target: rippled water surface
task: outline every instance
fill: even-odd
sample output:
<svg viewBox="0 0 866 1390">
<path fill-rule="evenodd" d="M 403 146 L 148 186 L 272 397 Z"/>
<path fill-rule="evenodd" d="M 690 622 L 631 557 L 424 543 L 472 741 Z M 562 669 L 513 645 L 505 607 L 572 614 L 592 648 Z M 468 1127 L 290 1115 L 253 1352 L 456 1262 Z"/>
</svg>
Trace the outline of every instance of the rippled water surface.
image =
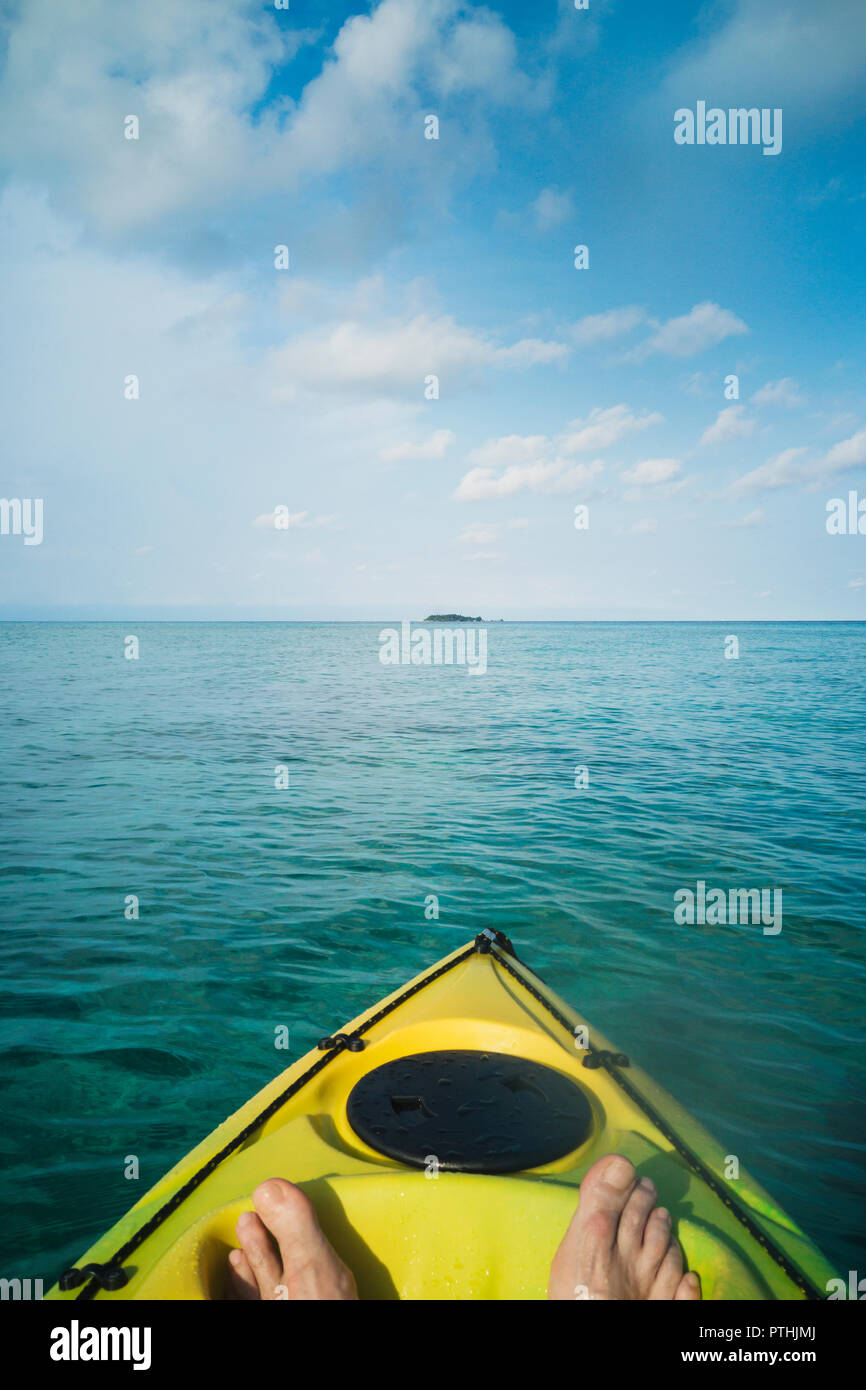
<svg viewBox="0 0 866 1390">
<path fill-rule="evenodd" d="M 866 627 L 854 624 L 740 624 L 740 660 L 724 660 L 725 627 L 715 624 L 508 624 L 489 627 L 489 673 L 476 677 L 457 667 L 385 667 L 378 661 L 378 624 L 2 624 L 2 877 L 0 1274 L 53 1278 L 181 1155 L 287 1062 L 274 1047 L 274 1027 L 289 1025 L 292 1057 L 486 925 L 506 930 L 529 963 L 701 1119 L 843 1268 L 863 1268 L 866 915 L 862 751 L 866 717 Z M 703 879 L 711 886 L 782 888 L 785 926 L 777 937 L 754 926 L 677 926 L 673 892 Z M 141 659 L 124 660 L 122 639 L 135 630 Z M 125 1157 L 140 1157 L 141 1182 L 124 1179 Z M 125 920 L 126 895 L 140 897 L 140 920 Z M 426 895 L 439 897 L 440 920 L 424 920 Z M 289 790 L 274 787 L 277 763 L 290 768 Z M 589 787 L 575 788 L 575 767 L 588 768 Z"/>
</svg>

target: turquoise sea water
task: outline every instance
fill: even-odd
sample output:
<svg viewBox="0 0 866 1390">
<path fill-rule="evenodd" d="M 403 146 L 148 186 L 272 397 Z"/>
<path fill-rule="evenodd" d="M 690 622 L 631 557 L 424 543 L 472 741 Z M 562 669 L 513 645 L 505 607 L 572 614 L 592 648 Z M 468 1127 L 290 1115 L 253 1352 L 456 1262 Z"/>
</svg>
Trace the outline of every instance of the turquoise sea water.
<svg viewBox="0 0 866 1390">
<path fill-rule="evenodd" d="M 864 993 L 866 938 L 862 748 L 866 719 L 866 626 L 855 624 L 504 624 L 489 627 L 489 673 L 470 677 L 463 667 L 383 667 L 377 641 L 380 624 L 2 624 L 3 803 L 0 836 L 0 1074 L 4 1116 L 0 1134 L 0 1275 L 52 1279 L 218 1121 L 321 1036 L 487 925 L 506 931 L 529 963 L 704 1122 L 843 1269 L 864 1269 Z M 784 928 L 776 937 L 753 925 L 677 926 L 672 894 L 701 878 L 710 886 L 783 889 Z M 275 1051 L 274 1028 L 289 1025 L 291 1053 Z M 123 659 L 126 634 L 140 637 L 140 659 Z M 724 659 L 724 637 L 739 635 L 740 659 Z M 439 896 L 440 920 L 424 920 L 426 895 Z M 126 895 L 140 897 L 140 920 L 125 920 Z M 277 763 L 291 769 L 287 791 L 273 785 Z M 140 1181 L 124 1178 L 125 1158 L 139 1157 Z M 588 768 L 589 787 L 575 789 L 575 767 Z"/>
</svg>

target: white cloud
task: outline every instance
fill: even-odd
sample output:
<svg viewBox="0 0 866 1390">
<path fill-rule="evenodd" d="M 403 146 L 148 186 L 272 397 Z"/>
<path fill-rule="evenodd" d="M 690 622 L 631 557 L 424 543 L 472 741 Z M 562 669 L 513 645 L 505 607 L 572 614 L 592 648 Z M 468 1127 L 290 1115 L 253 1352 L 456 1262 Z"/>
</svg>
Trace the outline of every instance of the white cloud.
<svg viewBox="0 0 866 1390">
<path fill-rule="evenodd" d="M 644 310 L 636 306 L 629 306 L 582 318 L 573 326 L 572 335 L 574 342 L 579 346 L 585 346 L 613 339 L 629 332 L 645 320 L 646 315 Z"/>
<path fill-rule="evenodd" d="M 385 277 L 380 273 L 362 277 L 353 284 L 335 286 L 300 276 L 291 275 L 280 282 L 278 297 L 279 306 L 282 313 L 295 319 L 308 318 L 319 322 L 368 317 L 373 314 L 383 312 L 386 300 L 387 288 Z"/>
<path fill-rule="evenodd" d="M 479 545 L 494 544 L 500 537 L 501 527 L 497 524 L 489 524 L 477 522 L 465 528 L 458 538 L 461 542 Z"/>
<path fill-rule="evenodd" d="M 840 442 L 831 448 L 822 461 L 823 467 L 830 473 L 842 472 L 852 468 L 866 464 L 866 427 L 857 432 L 849 438 Z"/>
<path fill-rule="evenodd" d="M 747 437 L 753 433 L 756 422 L 746 415 L 744 405 L 732 405 L 720 411 L 715 422 L 703 432 L 700 443 L 706 446 L 722 444 L 737 438 Z"/>
<path fill-rule="evenodd" d="M 656 532 L 658 528 L 658 521 L 653 518 L 643 518 L 633 524 L 629 529 L 629 534 L 651 534 Z"/>
<path fill-rule="evenodd" d="M 436 430 L 429 439 L 422 443 L 407 442 L 381 449 L 378 456 L 385 462 L 397 462 L 409 460 L 426 460 L 443 458 L 449 447 L 455 443 L 456 436 L 450 429 Z"/>
<path fill-rule="evenodd" d="M 534 460 L 542 456 L 551 446 L 551 442 L 546 435 L 530 436 L 510 435 L 487 441 L 469 454 L 469 461 L 483 468 L 497 468 L 517 465 Z"/>
<path fill-rule="evenodd" d="M 662 324 L 649 339 L 627 355 L 626 360 L 638 361 L 655 352 L 676 357 L 692 356 L 718 344 L 728 337 L 749 332 L 747 325 L 733 313 L 712 302 L 707 301 L 697 304 L 686 314 L 671 319 Z"/>
<path fill-rule="evenodd" d="M 147 227 L 180 212 L 205 219 L 218 208 L 237 210 L 253 198 L 290 192 L 303 180 L 374 165 L 402 173 L 404 182 L 419 174 L 418 147 L 405 136 L 413 121 L 420 124 L 430 99 L 446 101 L 460 152 L 452 167 L 490 157 L 486 123 L 472 98 L 483 93 L 486 105 L 543 101 L 547 83 L 533 87 L 517 65 L 514 37 L 504 22 L 489 10 L 468 8 L 458 0 L 382 0 L 369 13 L 346 18 L 323 64 L 295 101 L 283 95 L 262 105 L 275 74 L 283 72 L 300 47 L 319 38 L 312 30 L 281 25 L 272 8 L 241 0 L 207 0 L 203 3 L 123 5 L 114 0 L 93 0 L 62 6 L 62 44 L 58 49 L 56 0 L 30 0 L 3 21 L 9 32 L 7 58 L 0 82 L 0 152 L 9 171 L 45 181 L 65 206 L 110 235 Z M 125 140 L 122 123 L 127 113 L 139 116 L 140 140 Z"/>
<path fill-rule="evenodd" d="M 385 397 L 413 391 L 421 398 L 427 375 L 436 375 L 453 390 L 468 384 L 483 369 L 521 369 L 562 360 L 569 350 L 564 344 L 527 338 L 508 346 L 500 346 L 484 336 L 458 324 L 451 316 L 416 315 L 408 319 L 390 319 L 369 324 L 348 320 L 321 330 L 301 333 L 271 352 L 269 363 L 273 400 L 292 399 L 298 385 L 321 394 L 360 389 Z"/>
<path fill-rule="evenodd" d="M 8 169 L 46 182 L 69 205 L 109 231 L 152 221 L 172 210 L 212 200 L 221 182 L 233 190 L 242 171 L 261 165 L 254 129 L 245 112 L 266 88 L 273 68 L 289 59 L 299 40 L 262 14 L 254 17 L 243 0 L 214 0 L 207 6 L 119 6 L 108 0 L 64 7 L 62 47 L 57 49 L 56 7 L 51 0 L 30 0 L 10 23 L 8 55 L 0 86 L 0 130 L 4 131 L 2 154 Z M 139 116 L 140 140 L 124 139 L 123 120 L 128 113 Z"/>
<path fill-rule="evenodd" d="M 857 589 L 866 586 L 866 578 L 857 578 L 849 582 L 848 587 L 850 588 Z"/>
<path fill-rule="evenodd" d="M 540 458 L 530 463 L 510 465 L 499 476 L 493 468 L 475 467 L 462 478 L 454 496 L 460 501 L 472 501 L 509 496 L 522 491 L 551 494 L 575 492 L 589 484 L 605 467 L 600 459 L 586 464 L 570 465 L 560 457 L 547 462 Z"/>
<path fill-rule="evenodd" d="M 682 389 L 689 394 L 701 398 L 706 398 L 716 393 L 718 388 L 716 382 L 703 371 L 694 372 L 681 383 Z"/>
<path fill-rule="evenodd" d="M 805 402 L 797 382 L 790 378 L 784 378 L 777 381 L 769 381 L 752 395 L 751 400 L 755 405 L 762 405 L 794 407 Z"/>
<path fill-rule="evenodd" d="M 681 471 L 681 464 L 678 460 L 671 458 L 653 458 L 641 461 L 623 473 L 623 479 L 635 485 L 657 485 L 669 481 Z"/>
<path fill-rule="evenodd" d="M 536 228 L 542 232 L 561 225 L 574 216 L 574 208 L 571 196 L 566 192 L 560 192 L 554 188 L 545 188 L 530 206 Z"/>
<path fill-rule="evenodd" d="M 729 490 L 730 495 L 736 497 L 750 495 L 757 492 L 778 489 L 805 481 L 809 477 L 808 470 L 799 461 L 807 451 L 803 446 L 785 450 L 735 481 Z"/>
<path fill-rule="evenodd" d="M 836 474 L 866 465 L 866 427 L 836 444 L 824 456 L 808 465 L 801 460 L 808 451 L 805 446 L 790 448 L 775 456 L 762 465 L 736 480 L 728 490 L 728 495 L 735 497 L 748 495 L 765 490 L 774 490 L 789 486 L 818 484 Z"/>
<path fill-rule="evenodd" d="M 866 88 L 866 11 L 861 0 L 835 0 L 832 6 L 817 6 L 813 0 L 733 0 L 726 22 L 713 28 L 705 40 L 686 48 L 681 61 L 664 83 L 671 113 L 676 106 L 694 104 L 696 94 L 731 91 L 731 104 L 789 106 L 797 110 L 801 119 L 822 113 L 834 121 L 840 109 L 849 111 L 862 105 Z M 768 59 L 771 54 L 772 92 L 768 91 Z"/>
<path fill-rule="evenodd" d="M 410 23 L 417 27 L 419 19 L 430 17 L 440 26 L 429 51 L 419 47 L 416 53 L 416 62 L 443 97 L 468 92 L 482 92 L 488 100 L 504 104 L 514 100 L 526 105 L 536 104 L 545 95 L 546 83 L 534 88 L 518 68 L 516 44 L 512 32 L 497 15 L 482 7 L 472 8 L 455 0 L 390 0 L 391 6 L 409 9 Z"/>
<path fill-rule="evenodd" d="M 606 409 L 594 408 L 585 419 L 578 419 L 571 422 L 567 431 L 557 438 L 558 447 L 566 454 L 589 452 L 610 447 L 627 437 L 663 421 L 663 416 L 657 412 L 645 412 L 637 416 L 624 403 Z"/>
<path fill-rule="evenodd" d="M 834 433 L 843 430 L 848 430 L 857 424 L 859 418 L 853 411 L 843 411 L 834 415 L 823 428 L 823 433 Z"/>
<path fill-rule="evenodd" d="M 593 452 L 610 447 L 627 437 L 662 421 L 663 417 L 656 412 L 636 414 L 624 403 L 608 408 L 594 408 L 587 417 L 571 421 L 565 431 L 551 438 L 545 435 L 527 436 L 512 435 L 491 439 L 469 453 L 467 461 L 474 466 L 462 479 L 455 494 L 459 500 L 480 500 L 490 497 L 499 497 L 522 491 L 541 493 L 573 492 L 586 485 L 604 469 L 604 463 L 600 458 L 587 465 L 573 465 L 568 462 L 575 454 Z"/>
<path fill-rule="evenodd" d="M 487 360 L 494 366 L 521 368 L 563 360 L 568 354 L 568 347 L 562 343 L 537 339 L 522 339 L 511 346 L 493 349 L 488 348 Z"/>
</svg>

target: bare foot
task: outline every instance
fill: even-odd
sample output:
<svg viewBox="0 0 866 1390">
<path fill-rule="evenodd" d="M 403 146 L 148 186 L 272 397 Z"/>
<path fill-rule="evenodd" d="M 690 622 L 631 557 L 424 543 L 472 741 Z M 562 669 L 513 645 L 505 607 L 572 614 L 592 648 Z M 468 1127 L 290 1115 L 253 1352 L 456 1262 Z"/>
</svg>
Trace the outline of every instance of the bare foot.
<svg viewBox="0 0 866 1390">
<path fill-rule="evenodd" d="M 261 1183 L 252 1195 L 256 1212 L 242 1213 L 237 1224 L 237 1234 L 241 1248 L 230 1252 L 231 1297 L 240 1300 L 350 1301 L 358 1298 L 353 1276 L 336 1254 L 321 1231 L 312 1204 L 302 1191 L 284 1179 L 274 1178 Z"/>
<path fill-rule="evenodd" d="M 606 1300 L 700 1300 L 700 1281 L 696 1273 L 683 1273 L 683 1256 L 677 1241 L 672 1237 L 670 1213 L 655 1205 L 658 1191 L 648 1178 L 638 1179 L 633 1163 L 619 1155 L 609 1155 L 597 1161 L 588 1171 L 580 1186 L 579 1205 L 552 1263 L 548 1295 L 553 1300 L 597 1299 Z"/>
</svg>

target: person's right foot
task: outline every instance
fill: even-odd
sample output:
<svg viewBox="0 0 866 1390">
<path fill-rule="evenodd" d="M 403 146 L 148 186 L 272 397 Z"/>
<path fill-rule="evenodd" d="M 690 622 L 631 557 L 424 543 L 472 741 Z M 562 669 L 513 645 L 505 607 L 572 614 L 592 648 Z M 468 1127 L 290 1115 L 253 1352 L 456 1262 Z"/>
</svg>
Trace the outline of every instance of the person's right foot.
<svg viewBox="0 0 866 1390">
<path fill-rule="evenodd" d="M 657 1194 L 654 1184 L 647 1178 L 638 1179 L 635 1168 L 627 1158 L 613 1154 L 599 1160 L 589 1169 L 580 1186 L 579 1205 L 552 1263 L 548 1294 L 551 1300 L 597 1299 L 606 1300 L 699 1300 L 701 1296 L 700 1280 L 695 1273 L 683 1273 L 682 1251 L 671 1233 L 670 1213 L 655 1205 Z"/>
</svg>

